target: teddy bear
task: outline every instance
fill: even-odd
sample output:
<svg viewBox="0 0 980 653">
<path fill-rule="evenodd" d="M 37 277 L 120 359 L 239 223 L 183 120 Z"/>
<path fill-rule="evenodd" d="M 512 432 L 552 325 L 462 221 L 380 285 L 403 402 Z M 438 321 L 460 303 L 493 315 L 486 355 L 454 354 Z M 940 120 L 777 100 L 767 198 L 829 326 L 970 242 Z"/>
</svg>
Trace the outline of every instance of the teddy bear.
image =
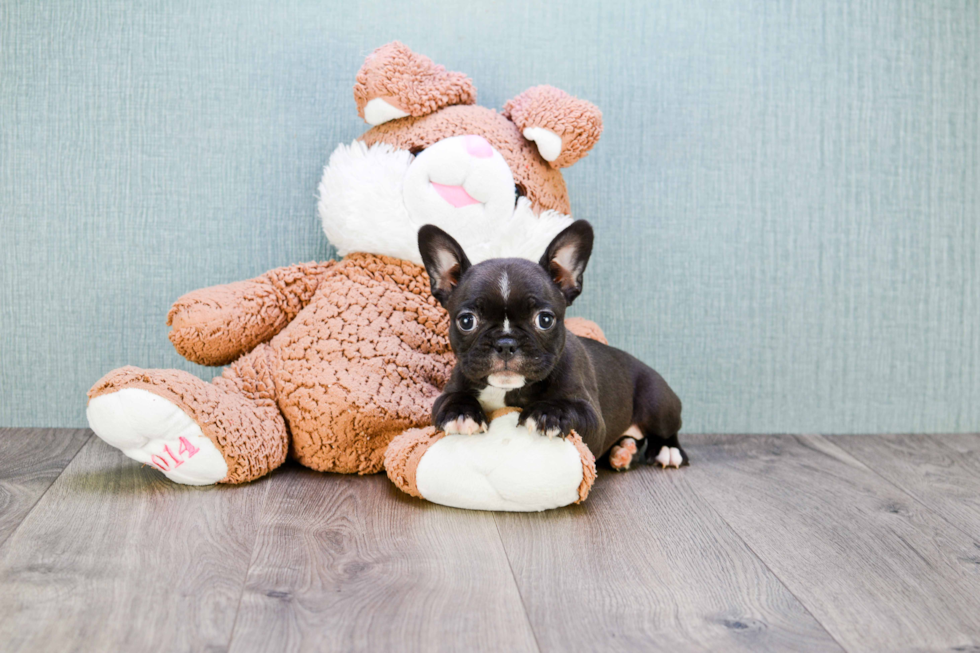
<svg viewBox="0 0 980 653">
<path fill-rule="evenodd" d="M 505 104 L 502 112 L 478 106 L 472 81 L 393 41 L 370 54 L 357 75 L 354 91 L 358 114 L 371 127 L 352 143 L 339 145 L 330 156 L 319 185 L 318 211 L 325 233 L 342 259 L 280 267 L 253 279 L 193 291 L 179 298 L 168 313 L 169 339 L 183 357 L 200 365 L 228 367 L 209 383 L 185 371 L 126 366 L 107 373 L 88 392 L 87 418 L 96 435 L 134 460 L 155 467 L 174 482 L 192 485 L 249 482 L 278 468 L 289 456 L 308 468 L 328 472 L 368 474 L 382 471 L 388 446 L 398 434 L 417 434 L 429 425 L 431 409 L 455 362 L 448 340 L 448 317 L 433 297 L 417 247 L 418 228 L 435 223 L 458 239 L 474 262 L 500 256 L 538 259 L 551 239 L 572 221 L 567 190 L 560 170 L 584 157 L 602 133 L 601 112 L 591 104 L 550 86 L 531 87 Z M 595 323 L 571 317 L 565 324 L 579 335 L 603 338 Z"/>
</svg>

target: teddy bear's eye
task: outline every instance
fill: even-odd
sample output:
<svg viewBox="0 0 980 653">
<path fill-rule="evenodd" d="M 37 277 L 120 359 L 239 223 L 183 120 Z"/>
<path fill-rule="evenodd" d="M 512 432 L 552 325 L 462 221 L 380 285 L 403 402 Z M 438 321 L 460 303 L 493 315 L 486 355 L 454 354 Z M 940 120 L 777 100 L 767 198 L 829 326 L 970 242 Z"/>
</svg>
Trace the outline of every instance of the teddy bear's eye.
<svg viewBox="0 0 980 653">
<path fill-rule="evenodd" d="M 457 316 L 456 323 L 461 332 L 471 332 L 476 328 L 477 322 L 476 316 L 470 312 L 464 312 Z"/>
<path fill-rule="evenodd" d="M 555 315 L 548 311 L 542 311 L 535 316 L 535 325 L 541 330 L 548 330 L 554 326 L 556 319 Z"/>
<path fill-rule="evenodd" d="M 525 187 L 519 183 L 515 183 L 515 207 L 519 201 L 520 197 L 526 197 L 527 193 Z"/>
</svg>

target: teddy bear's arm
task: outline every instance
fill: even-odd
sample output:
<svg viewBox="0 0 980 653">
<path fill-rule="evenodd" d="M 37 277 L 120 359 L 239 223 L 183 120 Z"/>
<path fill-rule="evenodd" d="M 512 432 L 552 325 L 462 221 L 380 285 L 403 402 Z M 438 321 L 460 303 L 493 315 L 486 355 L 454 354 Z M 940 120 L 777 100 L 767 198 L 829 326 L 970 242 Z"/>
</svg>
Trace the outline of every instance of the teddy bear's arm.
<svg viewBox="0 0 980 653">
<path fill-rule="evenodd" d="M 175 302 L 168 315 L 167 324 L 172 327 L 169 337 L 178 352 L 190 361 L 203 365 L 216 366 L 228 364 L 278 333 L 303 309 L 312 298 L 321 280 L 327 276 L 336 262 L 300 264 L 274 269 L 254 279 L 200 289 L 184 295 Z"/>
</svg>

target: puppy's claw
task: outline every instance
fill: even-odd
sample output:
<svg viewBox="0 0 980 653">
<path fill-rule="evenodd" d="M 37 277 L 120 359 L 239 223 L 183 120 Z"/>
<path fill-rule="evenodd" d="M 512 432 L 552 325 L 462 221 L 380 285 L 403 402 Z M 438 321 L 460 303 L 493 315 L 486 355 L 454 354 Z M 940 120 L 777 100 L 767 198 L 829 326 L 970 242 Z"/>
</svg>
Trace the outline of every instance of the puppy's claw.
<svg viewBox="0 0 980 653">
<path fill-rule="evenodd" d="M 532 418 L 528 418 L 525 424 L 528 431 L 531 435 L 535 435 L 537 432 L 537 426 L 536 421 Z"/>
</svg>

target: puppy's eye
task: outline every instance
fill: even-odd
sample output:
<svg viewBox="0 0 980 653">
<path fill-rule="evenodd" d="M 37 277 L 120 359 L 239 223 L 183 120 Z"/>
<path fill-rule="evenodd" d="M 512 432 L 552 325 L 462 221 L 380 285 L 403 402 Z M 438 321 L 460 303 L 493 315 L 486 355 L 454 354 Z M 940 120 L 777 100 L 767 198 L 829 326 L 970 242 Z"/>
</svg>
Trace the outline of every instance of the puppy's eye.
<svg viewBox="0 0 980 653">
<path fill-rule="evenodd" d="M 542 311 L 535 316 L 535 325 L 541 330 L 548 330 L 553 327 L 556 321 L 556 317 L 553 313 L 546 311 Z"/>
<path fill-rule="evenodd" d="M 477 324 L 477 318 L 473 313 L 465 312 L 457 316 L 456 323 L 460 331 L 465 332 L 470 332 L 474 330 Z"/>
</svg>

